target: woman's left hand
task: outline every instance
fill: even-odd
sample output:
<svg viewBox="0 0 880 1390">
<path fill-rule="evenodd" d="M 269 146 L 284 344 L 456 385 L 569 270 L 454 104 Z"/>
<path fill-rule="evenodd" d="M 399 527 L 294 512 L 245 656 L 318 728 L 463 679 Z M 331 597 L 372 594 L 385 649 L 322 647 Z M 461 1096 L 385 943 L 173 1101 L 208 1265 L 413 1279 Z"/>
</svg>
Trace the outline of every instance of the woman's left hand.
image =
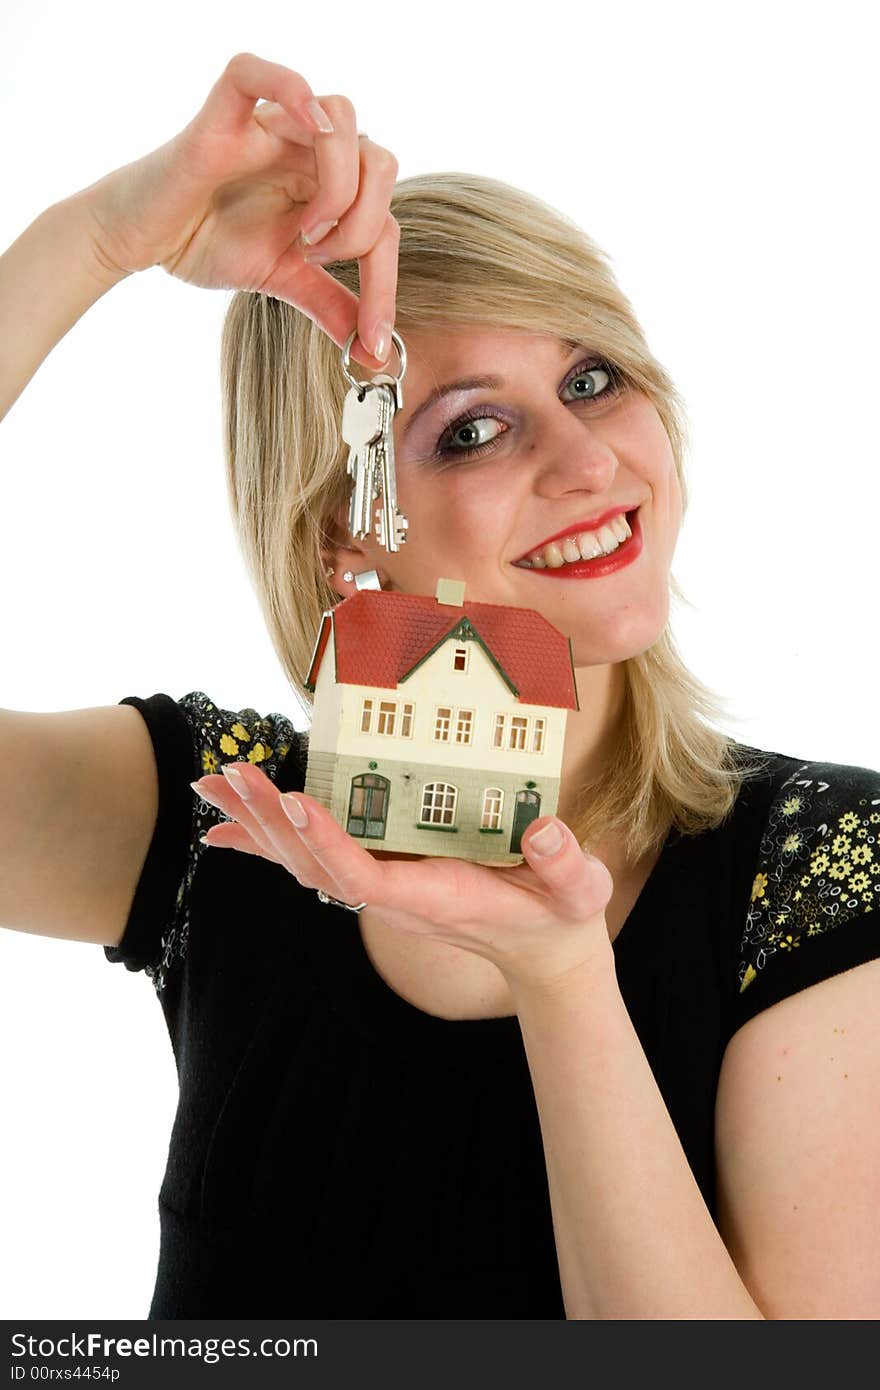
<svg viewBox="0 0 880 1390">
<path fill-rule="evenodd" d="M 222 769 L 242 777 L 247 798 L 240 796 L 232 781 L 221 775 L 208 775 L 194 785 L 203 797 L 233 819 L 210 828 L 205 843 L 266 857 L 286 868 L 303 885 L 353 905 L 365 900 L 391 929 L 451 944 L 479 955 L 495 964 L 511 986 L 553 988 L 581 966 L 611 963 L 613 954 L 604 914 L 613 891 L 613 878 L 603 862 L 583 851 L 566 825 L 556 817 L 541 817 L 529 825 L 520 842 L 526 862 L 516 866 L 484 866 L 460 859 L 412 856 L 368 850 L 341 828 L 328 811 L 304 793 L 281 794 L 273 782 L 255 766 L 239 761 Z M 553 852 L 541 855 L 533 842 L 544 825 L 559 827 L 563 843 Z M 308 825 L 297 829 L 285 811 L 296 799 L 308 813 Z"/>
</svg>

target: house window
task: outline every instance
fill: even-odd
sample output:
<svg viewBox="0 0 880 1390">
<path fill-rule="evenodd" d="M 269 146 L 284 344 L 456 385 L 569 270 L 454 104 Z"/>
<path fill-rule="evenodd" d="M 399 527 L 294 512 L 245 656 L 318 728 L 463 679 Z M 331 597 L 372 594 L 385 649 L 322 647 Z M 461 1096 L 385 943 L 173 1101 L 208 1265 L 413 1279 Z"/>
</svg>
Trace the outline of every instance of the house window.
<svg viewBox="0 0 880 1390">
<path fill-rule="evenodd" d="M 397 730 L 398 701 L 380 701 L 378 711 L 377 734 L 393 736 Z M 414 704 L 407 702 L 401 706 L 399 735 L 403 737 L 412 737 L 412 726 L 414 714 Z M 362 704 L 360 731 L 369 735 L 373 728 L 374 700 L 366 697 Z"/>
<path fill-rule="evenodd" d="M 501 816 L 503 800 L 503 791 L 499 788 L 488 788 L 484 790 L 481 820 L 481 829 L 502 829 L 502 820 Z"/>
<path fill-rule="evenodd" d="M 545 717 L 536 717 L 532 720 L 524 716 L 508 716 L 504 714 L 496 714 L 492 747 L 525 751 L 529 748 L 528 735 L 530 723 L 532 725 L 531 752 L 544 752 L 546 721 Z M 508 718 L 511 718 L 507 744 L 505 746 L 505 730 Z"/>
<path fill-rule="evenodd" d="M 396 703 L 388 701 L 381 701 L 379 707 L 378 727 L 377 733 L 381 735 L 386 735 L 393 736 L 394 732 L 396 709 Z"/>
<path fill-rule="evenodd" d="M 456 671 L 467 671 L 467 648 L 463 646 L 457 646 L 454 650 L 454 660 L 453 669 Z"/>
<path fill-rule="evenodd" d="M 438 707 L 435 719 L 434 737 L 435 741 L 443 741 L 448 742 L 450 738 L 450 727 L 452 715 L 452 711 L 451 707 Z"/>
<path fill-rule="evenodd" d="M 525 750 L 526 746 L 526 738 L 528 722 L 527 718 L 518 716 L 511 716 L 510 740 L 509 747 L 513 749 Z"/>
<path fill-rule="evenodd" d="M 421 822 L 433 824 L 452 825 L 454 821 L 457 791 L 453 785 L 439 782 L 425 784 L 422 795 Z"/>
<path fill-rule="evenodd" d="M 472 744 L 473 711 L 460 709 L 458 712 L 456 731 L 456 742 L 460 744 Z"/>
</svg>

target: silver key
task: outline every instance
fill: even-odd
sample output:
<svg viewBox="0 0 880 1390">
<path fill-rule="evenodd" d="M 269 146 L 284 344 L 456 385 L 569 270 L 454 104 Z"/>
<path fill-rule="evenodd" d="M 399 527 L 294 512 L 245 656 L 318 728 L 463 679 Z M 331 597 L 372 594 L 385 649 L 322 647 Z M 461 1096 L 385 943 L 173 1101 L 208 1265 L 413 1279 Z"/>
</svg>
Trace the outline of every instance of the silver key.
<svg viewBox="0 0 880 1390">
<path fill-rule="evenodd" d="M 356 381 L 349 370 L 351 348 L 357 333 L 356 328 L 348 336 L 343 353 L 342 370 L 351 387 L 344 400 L 342 432 L 344 441 L 349 445 L 348 473 L 354 480 L 350 505 L 350 530 L 353 537 L 363 539 L 370 533 L 372 503 L 381 487 L 382 500 L 374 515 L 378 543 L 390 551 L 397 551 L 406 540 L 407 519 L 397 506 L 393 424 L 394 416 L 403 406 L 402 380 L 406 370 L 407 356 L 403 340 L 392 329 L 392 341 L 398 351 L 400 362 L 400 375 L 377 374 L 370 382 Z"/>
<path fill-rule="evenodd" d="M 391 552 L 396 552 L 406 541 L 405 531 L 408 527 L 408 520 L 400 511 L 397 504 L 393 420 L 402 403 L 402 391 L 400 379 L 383 373 L 372 378 L 375 388 L 386 397 L 386 406 L 384 427 L 381 435 L 373 447 L 379 452 L 376 463 L 382 495 L 382 503 L 376 510 L 376 532 L 378 543 Z"/>
<path fill-rule="evenodd" d="M 342 438 L 349 447 L 347 471 L 354 481 L 350 507 L 350 532 L 355 539 L 362 539 L 370 532 L 372 502 L 378 490 L 376 441 L 383 438 L 388 407 L 385 392 L 367 383 L 358 388 L 352 386 L 344 400 L 342 423 Z"/>
</svg>

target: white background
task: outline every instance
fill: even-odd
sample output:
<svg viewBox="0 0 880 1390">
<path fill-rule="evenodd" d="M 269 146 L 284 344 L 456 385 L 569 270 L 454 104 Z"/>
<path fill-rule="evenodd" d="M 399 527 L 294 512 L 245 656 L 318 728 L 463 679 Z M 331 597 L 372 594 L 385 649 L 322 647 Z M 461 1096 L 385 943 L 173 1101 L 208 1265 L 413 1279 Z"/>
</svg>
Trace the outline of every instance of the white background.
<svg viewBox="0 0 880 1390">
<path fill-rule="evenodd" d="M 514 7 L 472 1 L 408 7 L 334 1 L 332 25 L 316 5 L 154 2 L 144 7 L 34 0 L 4 7 L 0 31 L 0 113 L 4 158 L 0 245 L 5 249 L 43 209 L 165 142 L 191 119 L 230 57 L 244 49 L 302 72 L 317 94 L 343 92 L 355 103 L 359 127 L 397 154 L 401 176 L 451 169 L 490 175 L 520 186 L 567 212 L 607 251 L 654 350 L 684 391 L 692 423 L 691 505 L 673 569 L 695 608 L 674 607 L 673 625 L 691 669 L 728 698 L 735 737 L 790 754 L 880 768 L 876 538 L 880 477 L 876 426 L 878 286 L 876 191 L 877 80 L 871 3 L 684 3 Z M 45 712 L 113 704 L 130 694 L 207 692 L 223 707 L 299 713 L 269 643 L 233 538 L 222 477 L 218 353 L 227 293 L 196 290 L 153 268 L 116 286 L 61 341 L 0 426 L 3 613 L 1 705 Z M 162 1015 L 149 980 L 107 963 L 101 948 L 7 932 L 0 934 L 3 1142 L 0 1163 L 0 1318 L 145 1318 L 159 1254 L 156 1203 L 176 1101 L 176 1073 Z"/>
</svg>

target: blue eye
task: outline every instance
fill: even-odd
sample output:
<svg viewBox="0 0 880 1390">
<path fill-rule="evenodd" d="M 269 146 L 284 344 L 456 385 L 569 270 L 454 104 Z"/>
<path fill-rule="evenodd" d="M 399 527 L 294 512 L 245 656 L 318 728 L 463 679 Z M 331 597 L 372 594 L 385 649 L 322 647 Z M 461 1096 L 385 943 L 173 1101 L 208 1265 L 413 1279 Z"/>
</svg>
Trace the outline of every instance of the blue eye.
<svg viewBox="0 0 880 1390">
<path fill-rule="evenodd" d="M 437 441 L 434 459 L 454 458 L 467 459 L 490 453 L 507 429 L 501 430 L 486 440 L 480 440 L 478 425 L 493 419 L 506 424 L 505 417 L 493 411 L 491 407 L 477 406 L 466 412 L 445 429 Z M 580 382 L 586 382 L 586 388 L 579 391 L 576 399 L 583 401 L 602 399 L 620 392 L 622 380 L 616 369 L 606 361 L 594 361 L 576 368 L 563 390 Z M 452 442 L 461 431 L 477 436 L 476 442 L 465 442 L 464 447 L 456 447 Z"/>
</svg>

